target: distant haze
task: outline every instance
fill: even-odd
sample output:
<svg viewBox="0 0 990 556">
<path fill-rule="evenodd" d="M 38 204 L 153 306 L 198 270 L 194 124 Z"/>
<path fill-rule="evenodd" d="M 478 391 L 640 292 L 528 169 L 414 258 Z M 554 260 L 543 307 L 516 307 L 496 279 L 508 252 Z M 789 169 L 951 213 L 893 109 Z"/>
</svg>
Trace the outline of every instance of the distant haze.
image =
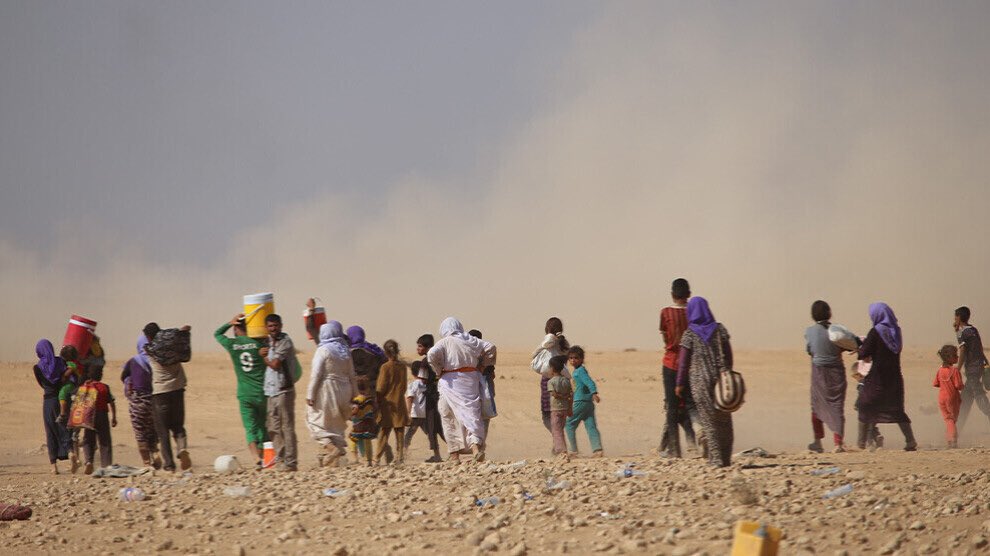
<svg viewBox="0 0 990 556">
<path fill-rule="evenodd" d="M 829 2 L 733 3 L 534 3 L 392 5 L 207 3 L 4 3 L 0 7 L 0 279 L 5 317 L 0 359 L 28 360 L 38 337 L 60 342 L 70 312 L 95 318 L 111 358 L 127 358 L 143 324 L 194 325 L 194 349 L 215 349 L 209 332 L 239 310 L 242 294 L 272 290 L 291 335 L 304 344 L 299 314 L 307 296 L 321 297 L 331 318 L 365 327 L 376 343 L 394 336 L 410 354 L 416 337 L 452 314 L 507 349 L 528 349 L 539 343 L 547 316 L 561 316 L 568 339 L 589 349 L 658 348 L 657 317 L 675 277 L 687 277 L 742 348 L 801 348 L 813 300 L 826 299 L 840 322 L 865 335 L 868 303 L 884 299 L 897 311 L 908 346 L 933 348 L 952 339 L 952 310 L 963 303 L 973 308 L 974 324 L 990 323 L 990 44 L 988 3 Z"/>
</svg>

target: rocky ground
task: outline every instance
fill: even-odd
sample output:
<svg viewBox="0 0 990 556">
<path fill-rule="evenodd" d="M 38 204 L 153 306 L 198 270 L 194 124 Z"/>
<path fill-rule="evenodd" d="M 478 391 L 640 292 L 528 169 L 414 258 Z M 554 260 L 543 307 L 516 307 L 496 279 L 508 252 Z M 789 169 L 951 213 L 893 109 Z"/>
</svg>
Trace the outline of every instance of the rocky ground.
<svg viewBox="0 0 990 556">
<path fill-rule="evenodd" d="M 653 457 L 593 460 L 505 462 L 310 469 L 294 473 L 244 471 L 229 476 L 203 471 L 183 476 L 163 473 L 128 479 L 56 478 L 6 482 L 0 489 L 0 498 L 33 506 L 35 514 L 29 522 L 0 523 L 0 543 L 20 554 L 68 550 L 105 554 L 159 552 L 215 554 L 273 554 L 327 551 L 332 554 L 457 552 L 523 554 L 543 553 L 724 554 L 730 550 L 735 521 L 745 519 L 764 522 L 783 529 L 782 554 L 973 554 L 987 552 L 990 533 L 990 471 L 984 469 L 990 451 L 982 449 L 907 453 L 890 450 L 836 454 L 795 454 L 772 457 L 738 457 L 731 468 L 713 469 L 699 459 L 663 460 Z M 124 486 L 137 486 L 148 495 L 144 501 L 120 502 L 118 492 Z M 824 493 L 849 483 L 853 492 L 833 499 L 822 499 Z M 617 478 L 616 473 L 631 464 L 639 474 Z M 479 506 L 477 501 L 497 497 L 495 504 Z M 247 496 L 237 496 L 238 487 L 247 487 Z M 325 496 L 325 489 L 337 489 L 336 496 Z M 839 469 L 824 476 L 812 471 Z"/>
</svg>

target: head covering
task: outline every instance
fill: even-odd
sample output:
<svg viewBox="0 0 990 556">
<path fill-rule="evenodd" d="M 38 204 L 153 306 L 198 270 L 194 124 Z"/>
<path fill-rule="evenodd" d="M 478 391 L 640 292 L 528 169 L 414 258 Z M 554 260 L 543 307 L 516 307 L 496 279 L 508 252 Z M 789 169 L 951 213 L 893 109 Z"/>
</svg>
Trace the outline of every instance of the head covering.
<svg viewBox="0 0 990 556">
<path fill-rule="evenodd" d="M 136 360 L 147 372 L 151 373 L 150 359 L 144 349 L 148 342 L 147 337 L 142 333 L 137 340 L 137 353 Z"/>
<path fill-rule="evenodd" d="M 321 326 L 319 332 L 319 346 L 327 349 L 330 353 L 338 358 L 346 358 L 350 356 L 350 351 L 340 322 L 331 320 Z"/>
<path fill-rule="evenodd" d="M 464 332 L 464 328 L 460 321 L 454 317 L 448 317 L 441 322 L 439 331 L 441 338 L 451 337 L 455 337 L 477 349 L 481 349 L 483 345 L 483 340 L 470 335 Z"/>
<path fill-rule="evenodd" d="M 61 378 L 66 368 L 65 362 L 62 358 L 55 356 L 53 347 L 50 341 L 46 339 L 40 339 L 36 345 L 36 354 L 39 360 L 37 365 L 43 376 L 51 383 L 57 383 L 61 381 Z"/>
<path fill-rule="evenodd" d="M 348 328 L 347 331 L 347 336 L 350 342 L 350 346 L 351 350 L 356 349 L 363 349 L 374 355 L 384 358 L 385 355 L 382 349 L 377 345 L 366 341 L 365 336 L 365 332 L 362 327 L 356 325 Z"/>
<path fill-rule="evenodd" d="M 884 344 L 894 353 L 900 353 L 902 348 L 902 334 L 895 315 L 891 308 L 886 303 L 880 302 L 870 304 L 869 311 L 869 315 L 873 324 Z"/>
<path fill-rule="evenodd" d="M 689 329 L 699 336 L 705 343 L 709 342 L 717 328 L 717 324 L 706 299 L 702 297 L 692 297 L 687 304 L 687 317 L 689 324 Z"/>
</svg>

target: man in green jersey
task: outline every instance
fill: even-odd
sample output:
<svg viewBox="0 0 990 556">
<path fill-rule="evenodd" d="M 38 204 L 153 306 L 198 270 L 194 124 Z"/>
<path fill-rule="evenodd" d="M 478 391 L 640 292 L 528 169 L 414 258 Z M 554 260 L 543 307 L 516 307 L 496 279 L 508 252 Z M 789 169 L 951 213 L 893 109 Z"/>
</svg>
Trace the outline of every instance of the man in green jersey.
<svg viewBox="0 0 990 556">
<path fill-rule="evenodd" d="M 226 350 L 232 359 L 237 380 L 237 395 L 243 424 L 249 449 L 256 459 L 256 468 L 260 470 L 262 466 L 263 443 L 268 439 L 265 425 L 267 413 L 267 399 L 263 391 L 266 364 L 259 354 L 259 348 L 263 347 L 263 342 L 247 336 L 243 312 L 235 316 L 231 321 L 220 326 L 214 333 L 214 337 Z M 231 338 L 225 334 L 233 326 L 235 337 Z"/>
</svg>

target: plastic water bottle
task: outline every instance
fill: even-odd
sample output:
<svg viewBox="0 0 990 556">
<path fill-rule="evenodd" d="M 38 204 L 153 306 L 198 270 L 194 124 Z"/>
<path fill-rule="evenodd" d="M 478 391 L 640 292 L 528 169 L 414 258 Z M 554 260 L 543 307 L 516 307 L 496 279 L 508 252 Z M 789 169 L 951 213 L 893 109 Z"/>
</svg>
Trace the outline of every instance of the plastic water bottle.
<svg viewBox="0 0 990 556">
<path fill-rule="evenodd" d="M 475 500 L 475 505 L 479 507 L 496 506 L 501 500 L 497 497 L 491 497 L 483 498 Z"/>
<path fill-rule="evenodd" d="M 346 496 L 349 492 L 348 490 L 341 490 L 334 488 L 325 488 L 323 491 L 324 496 L 329 497 L 342 497 Z"/>
<path fill-rule="evenodd" d="M 850 483 L 842 486 L 828 492 L 823 495 L 823 499 L 832 499 L 841 496 L 845 495 L 853 491 L 853 487 Z"/>
<path fill-rule="evenodd" d="M 131 502 L 136 501 L 141 501 L 145 499 L 145 495 L 144 491 L 136 487 L 122 487 L 119 492 L 119 496 L 121 501 Z"/>
<path fill-rule="evenodd" d="M 246 497 L 250 495 L 250 489 L 246 486 L 235 486 L 233 487 L 228 487 L 224 489 L 224 495 L 231 497 Z"/>
<path fill-rule="evenodd" d="M 523 460 L 517 461 L 507 466 L 508 469 L 519 469 L 525 467 L 527 464 L 527 460 Z"/>
<path fill-rule="evenodd" d="M 810 472 L 811 475 L 816 476 L 824 476 L 839 473 L 840 469 L 837 467 L 830 467 L 828 468 L 815 469 Z"/>
</svg>

